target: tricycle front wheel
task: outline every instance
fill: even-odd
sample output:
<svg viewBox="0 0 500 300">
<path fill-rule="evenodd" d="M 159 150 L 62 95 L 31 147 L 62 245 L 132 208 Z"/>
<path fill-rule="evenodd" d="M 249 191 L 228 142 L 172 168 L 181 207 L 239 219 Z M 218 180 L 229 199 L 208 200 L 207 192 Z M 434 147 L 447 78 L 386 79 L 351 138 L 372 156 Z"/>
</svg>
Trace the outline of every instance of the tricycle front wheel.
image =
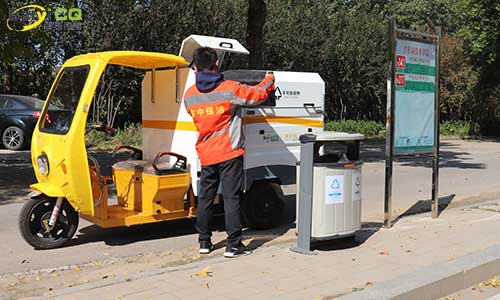
<svg viewBox="0 0 500 300">
<path fill-rule="evenodd" d="M 53 226 L 49 228 L 48 224 L 54 207 L 56 203 L 56 199 L 43 195 L 32 199 L 25 203 L 20 212 L 18 222 L 20 232 L 25 241 L 36 249 L 51 249 L 60 247 L 72 238 L 76 231 L 78 226 L 79 218 L 78 214 L 66 199 L 63 200 L 57 220 Z"/>
</svg>

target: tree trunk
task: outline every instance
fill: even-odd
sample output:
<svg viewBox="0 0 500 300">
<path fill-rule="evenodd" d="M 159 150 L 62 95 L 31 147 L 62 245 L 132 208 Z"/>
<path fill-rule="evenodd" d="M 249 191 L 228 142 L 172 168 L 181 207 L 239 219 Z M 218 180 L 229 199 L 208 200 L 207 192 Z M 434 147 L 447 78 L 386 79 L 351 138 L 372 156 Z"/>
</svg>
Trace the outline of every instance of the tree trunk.
<svg viewBox="0 0 500 300">
<path fill-rule="evenodd" d="M 3 89 L 2 93 L 7 94 L 12 94 L 13 92 L 13 70 L 11 65 L 4 63 L 3 66 L 4 73 L 3 76 Z"/>
<path fill-rule="evenodd" d="M 250 53 L 249 58 L 248 65 L 249 69 L 263 69 L 263 59 L 262 55 L 263 41 L 263 29 L 266 19 L 266 4 L 265 0 L 249 0 L 247 29 L 247 46 Z"/>
</svg>

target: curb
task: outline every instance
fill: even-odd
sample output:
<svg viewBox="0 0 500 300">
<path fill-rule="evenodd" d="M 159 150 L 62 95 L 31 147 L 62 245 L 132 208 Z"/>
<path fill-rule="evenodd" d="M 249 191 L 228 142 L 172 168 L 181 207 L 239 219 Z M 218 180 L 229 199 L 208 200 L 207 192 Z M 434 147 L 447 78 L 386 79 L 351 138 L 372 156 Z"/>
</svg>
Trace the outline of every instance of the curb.
<svg viewBox="0 0 500 300">
<path fill-rule="evenodd" d="M 343 296 L 335 299 L 342 300 L 408 300 L 437 299 L 491 278 L 496 275 L 500 274 L 500 243 L 480 251 L 464 256 L 452 261 L 431 266 L 396 278 L 379 284 L 362 291 Z"/>
<path fill-rule="evenodd" d="M 450 203 L 447 208 L 457 208 L 466 206 L 470 205 L 481 204 L 486 204 L 486 202 L 491 201 L 499 200 L 500 198 L 500 190 L 496 189 L 495 190 L 491 190 L 487 192 L 482 192 L 477 194 L 465 195 L 459 198 L 458 198 Z"/>
</svg>

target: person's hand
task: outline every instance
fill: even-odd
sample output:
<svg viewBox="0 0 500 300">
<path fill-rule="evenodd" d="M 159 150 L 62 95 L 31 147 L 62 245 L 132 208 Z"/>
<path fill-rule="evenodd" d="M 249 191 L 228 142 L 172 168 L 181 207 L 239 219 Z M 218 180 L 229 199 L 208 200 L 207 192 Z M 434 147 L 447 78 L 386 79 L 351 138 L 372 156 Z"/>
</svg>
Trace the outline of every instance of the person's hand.
<svg viewBox="0 0 500 300">
<path fill-rule="evenodd" d="M 271 77 L 273 81 L 275 80 L 274 73 L 271 71 L 267 71 L 266 74 L 266 76 L 271 76 Z"/>
</svg>

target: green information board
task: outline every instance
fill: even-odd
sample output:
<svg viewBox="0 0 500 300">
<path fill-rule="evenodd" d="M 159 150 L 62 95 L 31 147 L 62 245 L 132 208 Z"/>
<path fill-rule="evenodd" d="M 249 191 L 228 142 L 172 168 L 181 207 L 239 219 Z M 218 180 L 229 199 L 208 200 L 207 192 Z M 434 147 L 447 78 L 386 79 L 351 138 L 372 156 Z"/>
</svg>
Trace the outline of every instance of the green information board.
<svg viewBox="0 0 500 300">
<path fill-rule="evenodd" d="M 439 178 L 439 121 L 440 117 L 439 110 L 440 97 L 439 92 L 439 73 L 441 28 L 434 28 L 434 33 L 420 32 L 397 28 L 394 16 L 389 18 L 388 42 L 389 46 L 389 70 L 387 80 L 388 95 L 387 100 L 385 164 L 384 224 L 386 228 L 392 226 L 392 191 L 393 163 L 396 157 L 407 160 L 427 160 L 432 159 L 432 196 L 431 203 L 432 217 L 437 219 L 439 200 L 438 196 Z"/>
<path fill-rule="evenodd" d="M 394 120 L 394 150 L 395 154 L 408 154 L 418 152 L 432 152 L 435 144 L 435 104 L 436 82 L 436 56 L 437 46 L 433 43 L 418 42 L 413 40 L 396 39 L 395 56 L 395 79 Z"/>
</svg>

